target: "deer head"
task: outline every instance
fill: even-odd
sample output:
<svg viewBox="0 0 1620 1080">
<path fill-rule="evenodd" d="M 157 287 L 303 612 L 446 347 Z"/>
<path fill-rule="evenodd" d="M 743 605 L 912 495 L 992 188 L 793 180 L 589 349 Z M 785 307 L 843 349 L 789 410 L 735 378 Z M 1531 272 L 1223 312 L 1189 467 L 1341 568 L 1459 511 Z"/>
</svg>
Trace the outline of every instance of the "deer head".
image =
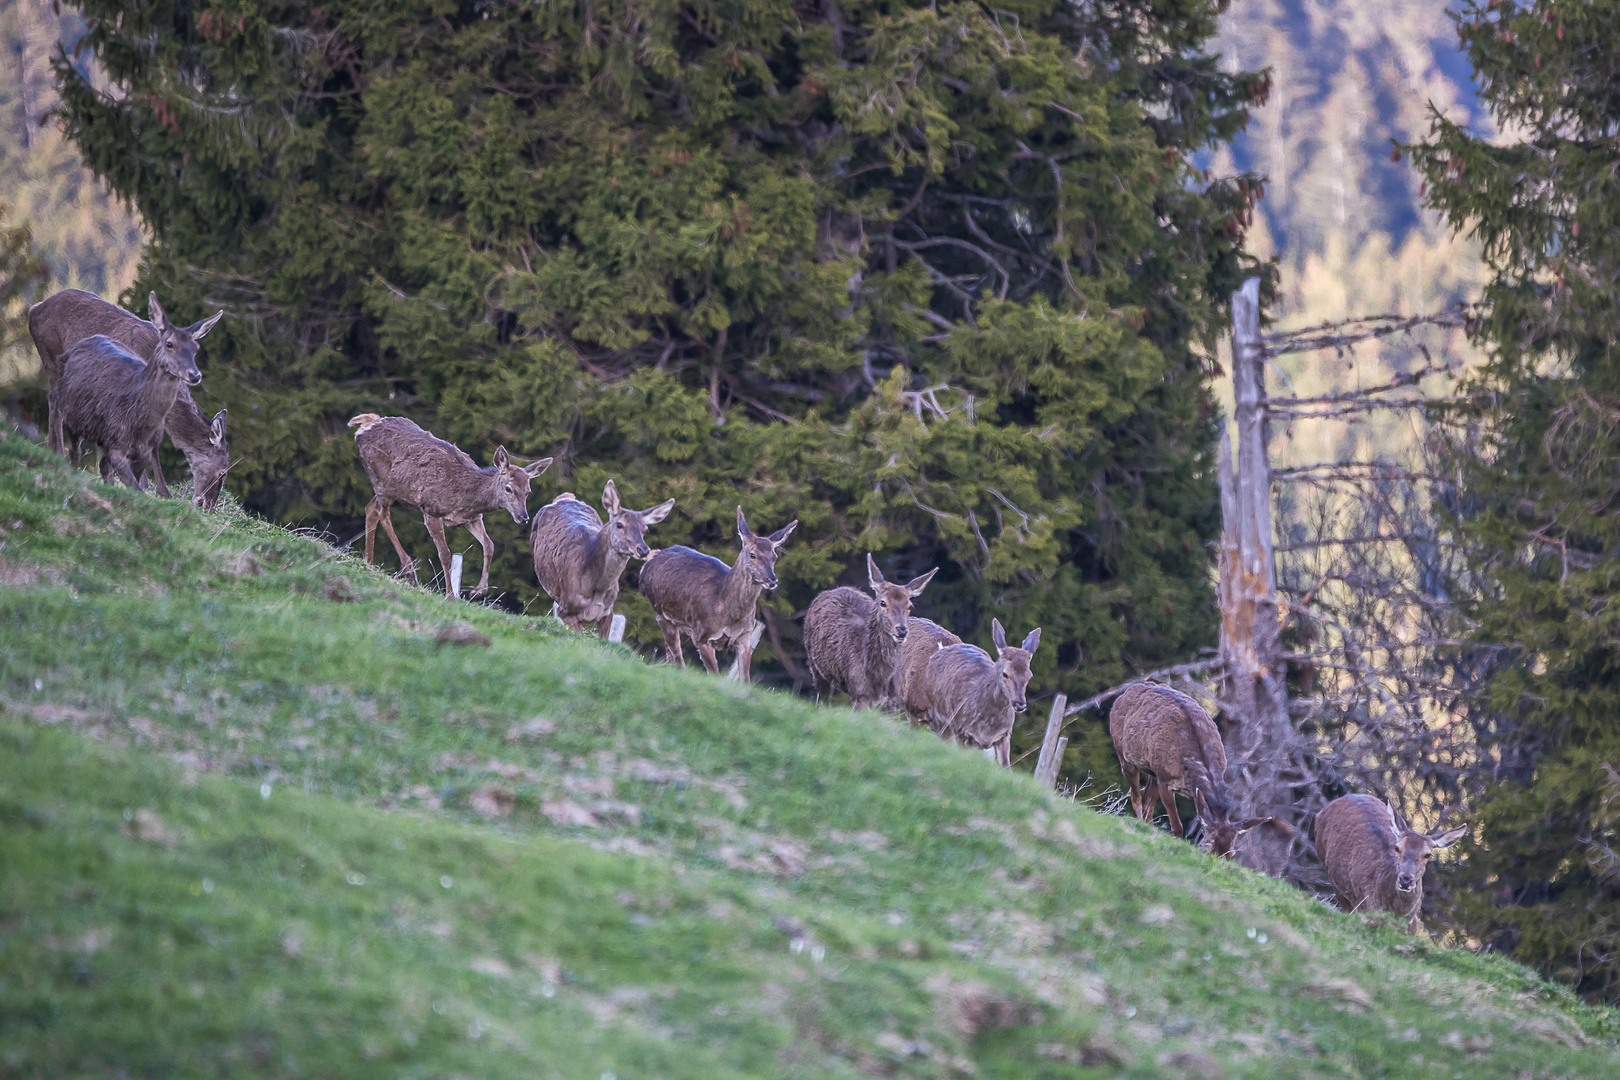
<svg viewBox="0 0 1620 1080">
<path fill-rule="evenodd" d="M 1008 647 L 1004 629 L 998 619 L 992 619 L 992 637 L 998 656 L 996 668 L 1015 711 L 1022 712 L 1027 709 L 1026 687 L 1032 678 L 1031 661 L 1039 643 L 1042 629 L 1037 628 L 1030 632 L 1019 647 L 1013 648 Z"/>
<path fill-rule="evenodd" d="M 1429 857 L 1433 851 L 1451 846 L 1467 832 L 1466 825 L 1425 834 L 1412 830 L 1392 802 L 1386 801 L 1396 838 L 1395 859 L 1395 886 L 1400 893 L 1410 893 L 1421 886 Z"/>
<path fill-rule="evenodd" d="M 193 475 L 193 504 L 204 509 L 212 509 L 217 503 L 221 495 L 223 479 L 230 465 L 226 434 L 227 410 L 221 409 L 213 418 L 210 425 L 208 446 L 204 452 L 194 455 L 191 459 Z"/>
<path fill-rule="evenodd" d="M 552 463 L 554 459 L 549 457 L 538 460 L 526 466 L 520 466 L 512 462 L 505 447 L 499 445 L 492 460 L 496 471 L 495 492 L 497 503 L 507 510 L 518 524 L 526 523 L 529 519 L 527 508 L 527 499 L 532 481 L 544 472 Z"/>
<path fill-rule="evenodd" d="M 223 311 L 187 327 L 178 327 L 170 323 L 154 292 L 149 294 L 149 321 L 158 332 L 159 339 L 153 350 L 151 359 L 159 369 L 192 386 L 201 383 L 202 375 L 196 363 L 197 342 L 209 332 L 223 315 Z"/>
<path fill-rule="evenodd" d="M 937 572 L 937 567 L 903 585 L 887 583 L 872 556 L 869 552 L 866 557 L 870 586 L 876 598 L 879 610 L 879 617 L 892 639 L 899 642 L 907 638 L 907 625 L 912 599 L 922 591 Z"/>
<path fill-rule="evenodd" d="M 738 534 L 742 544 L 742 552 L 738 564 L 755 583 L 765 590 L 773 590 L 780 584 L 773 569 L 781 548 L 799 523 L 796 519 L 776 532 L 762 538 L 754 535 L 746 522 L 743 510 L 739 505 L 737 513 Z"/>
<path fill-rule="evenodd" d="M 1242 834 L 1264 824 L 1276 822 L 1274 817 L 1254 817 L 1235 822 L 1230 819 L 1231 809 L 1223 785 L 1211 778 L 1202 763 L 1190 759 L 1184 764 L 1193 787 L 1193 800 L 1196 811 L 1203 825 L 1208 851 L 1219 858 L 1233 858 L 1236 839 Z"/>
<path fill-rule="evenodd" d="M 609 479 L 603 490 L 602 504 L 608 515 L 606 525 L 609 544 L 612 551 L 623 556 L 644 559 L 649 557 L 650 549 L 645 540 L 645 528 L 665 520 L 675 504 L 673 497 L 645 511 L 635 511 L 622 506 L 614 481 Z"/>
</svg>

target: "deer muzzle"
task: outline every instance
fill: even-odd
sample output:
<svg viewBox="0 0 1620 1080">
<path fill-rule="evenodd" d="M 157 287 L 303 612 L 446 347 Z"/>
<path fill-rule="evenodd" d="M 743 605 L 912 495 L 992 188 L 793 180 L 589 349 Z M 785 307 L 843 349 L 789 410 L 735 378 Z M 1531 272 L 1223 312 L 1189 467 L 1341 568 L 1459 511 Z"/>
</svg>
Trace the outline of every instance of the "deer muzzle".
<svg viewBox="0 0 1620 1080">
<path fill-rule="evenodd" d="M 1412 892 L 1416 886 L 1415 878 L 1409 874 L 1402 873 L 1397 876 L 1396 883 L 1397 890 L 1404 893 Z"/>
</svg>

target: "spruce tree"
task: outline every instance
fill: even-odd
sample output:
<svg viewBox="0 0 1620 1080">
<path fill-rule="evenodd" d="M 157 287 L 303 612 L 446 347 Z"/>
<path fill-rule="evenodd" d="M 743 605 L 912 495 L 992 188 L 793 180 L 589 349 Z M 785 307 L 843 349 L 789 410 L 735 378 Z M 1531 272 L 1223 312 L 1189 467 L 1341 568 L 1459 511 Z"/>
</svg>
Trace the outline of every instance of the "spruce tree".
<svg viewBox="0 0 1620 1080">
<path fill-rule="evenodd" d="M 61 118 L 91 164 L 140 209 L 155 236 L 137 295 L 155 287 L 187 319 L 217 303 L 233 314 L 210 339 L 206 407 L 231 406 L 235 486 L 261 514 L 350 533 L 369 494 L 343 421 L 360 410 L 406 414 L 486 460 L 493 447 L 560 458 L 538 494 L 567 488 L 594 500 L 609 476 L 632 505 L 677 499 L 654 543 L 689 543 L 729 558 L 738 503 L 758 530 L 799 519 L 759 660 L 797 648 L 793 613 L 834 582 L 863 582 L 866 550 L 896 579 L 943 566 L 918 609 L 987 645 L 992 611 L 1017 635 L 1043 625 L 1036 690 L 1087 691 L 1214 644 L 1210 541 L 1218 526 L 1206 384 L 1228 294 L 1253 267 L 1240 244 L 1259 185 L 1249 177 L 1211 178 L 1195 160 L 1238 130 L 1268 85 L 1264 75 L 1223 73 L 1205 52 L 1222 0 L 1035 0 L 1019 4 L 751 0 L 622 4 L 205 0 L 129 5 L 86 0 L 90 47 L 122 93 L 99 95 L 63 60 Z M 526 602 L 536 594 L 518 530 L 503 522 L 496 576 Z M 628 589 L 632 639 L 657 642 L 647 610 Z"/>
<path fill-rule="evenodd" d="M 1472 545 L 1489 586 L 1472 611 L 1481 643 L 1498 649 L 1495 672 L 1471 716 L 1481 744 L 1475 838 L 1452 875 L 1461 923 L 1469 935 L 1569 982 L 1591 997 L 1620 1001 L 1620 648 L 1620 613 L 1612 602 L 1620 573 L 1620 296 L 1613 283 L 1620 272 L 1620 101 L 1614 94 L 1613 70 L 1620 61 L 1620 3 L 1610 0 L 1468 3 L 1456 17 L 1481 93 L 1506 137 L 1487 140 L 1437 115 L 1431 140 L 1412 149 L 1433 206 L 1481 239 L 1489 265 L 1488 312 L 1477 332 L 1491 352 L 1479 380 L 1484 451 L 1454 461 L 1463 482 L 1457 509 L 1462 536 Z"/>
</svg>

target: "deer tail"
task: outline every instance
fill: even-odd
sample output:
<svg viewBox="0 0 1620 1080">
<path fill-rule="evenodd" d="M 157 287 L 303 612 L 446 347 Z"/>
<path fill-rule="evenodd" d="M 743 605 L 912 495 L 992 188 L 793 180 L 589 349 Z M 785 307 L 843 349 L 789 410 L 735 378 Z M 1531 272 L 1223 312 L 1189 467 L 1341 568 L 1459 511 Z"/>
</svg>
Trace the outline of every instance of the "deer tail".
<svg viewBox="0 0 1620 1080">
<path fill-rule="evenodd" d="M 349 420 L 347 426 L 357 428 L 355 434 L 357 438 L 383 419 L 380 415 L 373 413 L 363 413 L 355 416 Z"/>
</svg>

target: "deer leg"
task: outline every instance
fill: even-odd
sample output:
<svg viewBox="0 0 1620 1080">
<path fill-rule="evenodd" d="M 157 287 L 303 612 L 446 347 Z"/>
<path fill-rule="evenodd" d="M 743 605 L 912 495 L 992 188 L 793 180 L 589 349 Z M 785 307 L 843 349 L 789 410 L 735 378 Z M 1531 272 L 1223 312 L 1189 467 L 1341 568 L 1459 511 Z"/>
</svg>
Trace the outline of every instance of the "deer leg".
<svg viewBox="0 0 1620 1080">
<path fill-rule="evenodd" d="M 490 566 L 494 552 L 494 547 L 486 532 L 482 516 L 481 515 L 468 524 L 468 529 L 481 544 L 484 555 L 482 572 L 478 586 L 470 593 L 471 598 L 480 598 L 487 594 L 489 587 Z"/>
<path fill-rule="evenodd" d="M 1121 768 L 1127 783 L 1131 808 L 1134 815 L 1140 820 L 1149 820 L 1143 801 L 1143 794 L 1141 790 L 1139 770 L 1135 766 L 1121 760 Z"/>
<path fill-rule="evenodd" d="M 391 520 L 391 504 L 380 509 L 380 521 L 393 545 L 400 560 L 402 573 L 408 573 L 414 583 L 419 583 L 419 578 L 414 562 L 406 552 L 398 538 Z"/>
<path fill-rule="evenodd" d="M 608 637 L 610 632 L 612 619 L 612 613 L 610 612 L 599 619 L 597 625 L 597 631 L 600 639 L 605 641 Z"/>
<path fill-rule="evenodd" d="M 447 598 L 456 598 L 451 590 L 450 573 L 451 555 L 445 537 L 443 520 L 424 513 L 424 522 L 435 544 L 445 581 L 445 590 Z"/>
<path fill-rule="evenodd" d="M 137 478 L 134 473 L 128 456 L 121 451 L 113 451 L 103 455 L 102 465 L 104 478 L 110 471 L 132 489 L 142 490 Z"/>
<path fill-rule="evenodd" d="M 48 431 L 47 444 L 49 449 L 59 452 L 71 459 L 64 435 L 64 423 L 61 409 L 52 399 L 55 395 L 48 395 Z"/>
<path fill-rule="evenodd" d="M 382 513 L 378 505 L 378 499 L 374 498 L 366 507 L 365 550 L 365 560 L 368 565 L 374 563 L 375 535 Z"/>
<path fill-rule="evenodd" d="M 1010 768 L 1010 733 L 1005 736 L 995 745 L 996 755 L 996 759 L 999 765 L 1004 768 Z"/>
<path fill-rule="evenodd" d="M 744 683 L 751 682 L 751 659 L 753 650 L 752 639 L 752 632 L 744 635 L 737 646 L 736 653 L 739 680 Z"/>
<path fill-rule="evenodd" d="M 693 641 L 705 668 L 711 675 L 718 674 L 718 665 L 715 646 L 711 641 Z M 739 664 L 743 655 L 739 650 Z"/>
<path fill-rule="evenodd" d="M 665 662 L 684 668 L 685 664 L 680 631 L 676 625 L 662 618 L 658 618 L 657 621 L 663 635 L 665 650 Z"/>
<path fill-rule="evenodd" d="M 1179 838 L 1184 838 L 1186 834 L 1185 828 L 1180 818 L 1174 792 L 1167 783 L 1160 781 L 1157 786 L 1158 796 L 1165 808 L 1172 834 Z"/>
<path fill-rule="evenodd" d="M 146 461 L 150 478 L 155 492 L 158 496 L 166 499 L 171 497 L 164 477 L 161 470 L 158 451 L 159 446 L 155 444 L 146 450 Z"/>
</svg>

